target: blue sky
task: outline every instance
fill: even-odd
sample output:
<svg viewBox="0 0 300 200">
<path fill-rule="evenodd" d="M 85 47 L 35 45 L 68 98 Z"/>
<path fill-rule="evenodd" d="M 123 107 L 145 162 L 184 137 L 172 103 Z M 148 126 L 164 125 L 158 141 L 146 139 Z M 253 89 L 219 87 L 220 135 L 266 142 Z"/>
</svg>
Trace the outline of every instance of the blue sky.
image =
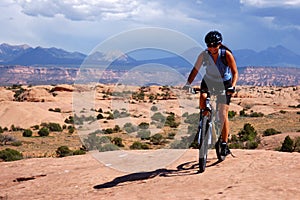
<svg viewBox="0 0 300 200">
<path fill-rule="evenodd" d="M 69 51 L 77 51 L 88 54 L 100 43 L 113 36 L 133 29 L 147 27 L 159 27 L 174 30 L 187 35 L 203 45 L 204 35 L 210 30 L 218 30 L 222 32 L 224 39 L 224 43 L 234 50 L 247 48 L 259 51 L 277 45 L 283 45 L 296 53 L 300 54 L 300 0 L 196 0 L 115 0 L 1 0 L 0 5 L 0 20 L 1 26 L 0 43 L 19 44 L 27 44 L 31 46 L 54 47 L 62 48 Z"/>
</svg>

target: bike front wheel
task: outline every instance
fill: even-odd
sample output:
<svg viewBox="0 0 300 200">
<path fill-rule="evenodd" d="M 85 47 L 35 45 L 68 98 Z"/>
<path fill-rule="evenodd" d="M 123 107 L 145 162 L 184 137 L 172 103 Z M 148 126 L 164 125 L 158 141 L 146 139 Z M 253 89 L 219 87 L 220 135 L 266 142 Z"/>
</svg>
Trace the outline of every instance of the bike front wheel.
<svg viewBox="0 0 300 200">
<path fill-rule="evenodd" d="M 201 173 L 205 171 L 206 163 L 207 163 L 208 145 L 209 133 L 208 135 L 209 125 L 209 120 L 207 116 L 204 116 L 202 120 L 202 125 L 200 130 L 199 137 L 200 137 L 198 141 L 199 141 L 199 172 Z"/>
</svg>

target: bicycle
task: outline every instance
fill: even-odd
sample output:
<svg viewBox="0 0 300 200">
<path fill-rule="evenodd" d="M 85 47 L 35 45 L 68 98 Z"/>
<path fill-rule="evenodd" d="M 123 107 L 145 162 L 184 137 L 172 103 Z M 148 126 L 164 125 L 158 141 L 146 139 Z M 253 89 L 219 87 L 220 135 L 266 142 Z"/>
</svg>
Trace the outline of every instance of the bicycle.
<svg viewBox="0 0 300 200">
<path fill-rule="evenodd" d="M 199 149 L 199 173 L 203 173 L 205 171 L 207 160 L 208 149 L 212 147 L 214 141 L 216 141 L 215 145 L 216 155 L 217 153 L 218 162 L 221 162 L 225 160 L 226 156 L 221 155 L 222 134 L 221 133 L 221 123 L 219 117 L 219 104 L 217 100 L 214 108 L 211 102 L 211 96 L 225 95 L 226 90 L 218 91 L 214 90 L 209 92 L 208 91 L 205 104 L 206 106 L 204 110 L 200 110 L 200 117 L 197 134 L 198 136 L 197 140 Z M 197 93 L 201 90 L 197 88 L 193 88 L 194 92 L 192 93 Z M 218 138 L 216 142 L 217 136 Z"/>
</svg>

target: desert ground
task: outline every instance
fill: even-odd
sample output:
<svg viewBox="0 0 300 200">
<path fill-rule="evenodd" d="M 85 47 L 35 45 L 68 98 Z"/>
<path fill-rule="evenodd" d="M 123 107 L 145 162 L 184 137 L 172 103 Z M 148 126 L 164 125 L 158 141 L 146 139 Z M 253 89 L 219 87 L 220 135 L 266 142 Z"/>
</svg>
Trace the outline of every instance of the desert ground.
<svg viewBox="0 0 300 200">
<path fill-rule="evenodd" d="M 179 122 L 183 113 L 198 113 L 197 94 L 187 94 L 175 88 L 166 92 L 158 87 L 142 89 L 147 99 L 140 100 L 132 97 L 114 96 L 112 92 L 133 91 L 137 88 L 106 85 L 92 86 L 58 85 L 54 86 L 36 86 L 0 87 L 0 126 L 4 130 L 3 135 L 10 135 L 23 143 L 19 146 L 14 146 L 9 143 L 0 145 L 0 150 L 7 148 L 15 149 L 21 152 L 25 159 L 11 162 L 0 162 L 0 199 L 179 199 L 298 199 L 300 192 L 299 186 L 300 180 L 300 153 L 287 153 L 275 151 L 282 143 L 286 136 L 293 138 L 300 137 L 300 86 L 286 87 L 261 87 L 239 86 L 230 106 L 230 110 L 238 113 L 242 110 L 249 114 L 254 113 L 263 113 L 263 117 L 244 117 L 236 116 L 230 120 L 230 134 L 235 135 L 242 129 L 245 123 L 251 123 L 260 136 L 265 129 L 274 128 L 282 133 L 261 138 L 261 142 L 256 150 L 250 150 L 232 149 L 234 157 L 228 156 L 224 162 L 218 163 L 214 150 L 210 150 L 208 162 L 206 171 L 202 174 L 197 174 L 197 151 L 193 149 L 183 150 L 180 155 L 176 150 L 172 149 L 160 154 L 157 150 L 146 150 L 155 153 L 143 155 L 145 150 L 129 150 L 128 146 L 134 141 L 129 135 L 117 133 L 123 137 L 125 146 L 122 151 L 113 151 L 111 155 L 104 152 L 88 152 L 84 155 L 72 156 L 61 158 L 56 157 L 56 150 L 59 146 L 66 145 L 73 150 L 80 149 L 84 145 L 82 138 L 94 130 L 111 128 L 117 125 L 123 126 L 129 120 L 134 124 L 151 121 L 151 108 L 154 104 L 161 112 L 174 112 Z M 115 110 L 125 110 L 130 114 L 129 118 L 110 120 L 100 119 L 76 127 L 76 132 L 70 133 L 66 130 L 59 132 L 52 132 L 46 137 L 38 137 L 37 131 L 31 127 L 50 122 L 66 125 L 66 120 L 75 113 L 81 113 L 95 116 L 100 113 L 94 111 L 101 108 L 104 113 Z M 33 129 L 33 137 L 22 137 L 22 129 Z M 154 101 L 150 101 L 149 93 L 154 94 L 160 93 Z M 165 130 L 151 126 L 154 132 L 161 132 Z M 11 126 L 20 128 L 20 130 L 11 130 Z M 52 111 L 59 107 L 59 112 Z M 180 138 L 180 131 L 175 137 Z M 174 159 L 165 163 L 170 157 Z"/>
</svg>

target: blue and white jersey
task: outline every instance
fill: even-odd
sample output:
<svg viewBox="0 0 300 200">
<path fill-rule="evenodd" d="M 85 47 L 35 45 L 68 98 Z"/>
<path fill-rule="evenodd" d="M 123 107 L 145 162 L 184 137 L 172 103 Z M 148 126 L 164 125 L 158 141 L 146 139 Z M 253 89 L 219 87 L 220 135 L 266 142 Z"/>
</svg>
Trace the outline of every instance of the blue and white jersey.
<svg viewBox="0 0 300 200">
<path fill-rule="evenodd" d="M 208 62 L 206 61 L 204 65 L 205 65 L 206 69 L 206 75 L 210 80 L 217 81 L 227 81 L 231 79 L 232 77 L 231 71 L 229 66 L 225 64 L 224 63 L 222 60 L 222 55 L 225 56 L 225 51 L 227 51 L 223 48 L 219 48 L 218 57 L 216 63 L 214 63 L 212 56 L 208 50 L 206 50 L 207 54 L 209 55 Z"/>
</svg>

